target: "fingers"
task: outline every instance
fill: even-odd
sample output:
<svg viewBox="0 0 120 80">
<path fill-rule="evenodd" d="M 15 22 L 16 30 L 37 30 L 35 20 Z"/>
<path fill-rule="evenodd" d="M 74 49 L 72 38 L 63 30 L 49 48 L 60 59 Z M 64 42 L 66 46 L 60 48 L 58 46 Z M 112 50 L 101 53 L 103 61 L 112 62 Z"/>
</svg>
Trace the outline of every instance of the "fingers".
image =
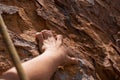
<svg viewBox="0 0 120 80">
<path fill-rule="evenodd" d="M 43 30 L 42 32 L 44 39 L 45 40 L 51 37 L 53 37 L 53 34 L 51 30 Z"/>
<path fill-rule="evenodd" d="M 60 35 L 55 36 L 57 37 L 57 42 L 58 44 L 62 44 L 63 42 L 63 37 L 64 36 Z"/>
<path fill-rule="evenodd" d="M 79 60 L 77 58 L 73 57 L 67 56 L 68 60 L 69 63 L 66 65 L 73 64 L 78 64 Z"/>
<path fill-rule="evenodd" d="M 39 51 L 42 52 L 45 50 L 45 46 L 44 48 L 45 44 L 49 44 L 50 42 L 55 42 L 55 37 L 54 39 L 52 31 L 48 30 L 43 30 L 43 31 L 36 33 L 36 42 L 38 43 Z M 52 40 L 53 41 L 51 41 L 51 40 Z"/>
<path fill-rule="evenodd" d="M 38 33 L 36 33 L 36 40 L 38 44 L 39 49 L 42 53 L 43 51 L 49 49 L 47 50 L 51 50 L 51 48 L 57 49 L 63 52 L 60 53 L 65 56 L 61 56 L 65 58 L 61 58 L 66 60 L 60 61 L 63 62 L 63 61 L 68 63 L 69 64 L 77 64 L 78 62 L 79 61 L 75 58 L 72 57 L 75 55 L 75 54 L 73 50 L 61 43 L 63 43 L 63 36 L 61 35 L 57 35 L 56 38 L 54 36 L 52 32 L 53 31 L 48 30 L 44 30 Z"/>
<path fill-rule="evenodd" d="M 37 33 L 36 34 L 36 41 L 38 44 L 38 48 L 40 49 L 37 49 L 41 52 L 40 53 L 42 52 L 41 46 L 42 47 L 44 39 L 42 34 L 43 33 L 39 32 Z"/>
<path fill-rule="evenodd" d="M 38 44 L 38 46 L 40 53 L 44 51 L 42 47 L 45 40 L 48 39 L 48 38 L 53 36 L 52 31 L 48 30 L 43 30 L 43 31 L 36 33 L 36 41 Z"/>
<path fill-rule="evenodd" d="M 39 44 L 39 42 L 42 43 L 43 43 L 44 38 L 43 37 L 43 36 L 41 32 L 37 32 L 39 33 L 36 33 L 36 40 Z"/>
</svg>

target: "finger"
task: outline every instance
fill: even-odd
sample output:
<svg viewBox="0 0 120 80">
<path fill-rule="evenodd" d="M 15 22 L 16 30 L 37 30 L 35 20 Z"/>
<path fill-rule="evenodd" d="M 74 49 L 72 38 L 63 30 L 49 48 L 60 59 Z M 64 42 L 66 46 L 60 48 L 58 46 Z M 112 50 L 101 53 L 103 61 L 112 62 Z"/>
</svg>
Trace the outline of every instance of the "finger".
<svg viewBox="0 0 120 80">
<path fill-rule="evenodd" d="M 57 37 L 57 43 L 62 44 L 63 42 L 63 37 L 64 36 L 60 35 L 55 36 Z"/>
<path fill-rule="evenodd" d="M 69 64 L 78 64 L 79 60 L 77 58 L 68 56 L 67 55 Z"/>
<path fill-rule="evenodd" d="M 52 37 L 48 38 L 48 41 L 53 44 L 57 43 L 56 42 L 56 41 L 55 37 Z"/>
<path fill-rule="evenodd" d="M 41 32 L 37 32 L 39 33 L 36 33 L 36 37 L 35 35 L 37 43 L 43 44 L 44 38 L 43 40 L 43 36 Z"/>
<path fill-rule="evenodd" d="M 42 52 L 44 52 L 46 48 L 44 44 L 42 47 Z"/>
<path fill-rule="evenodd" d="M 36 41 L 38 45 L 38 49 L 39 48 L 38 50 L 41 52 L 42 52 L 42 48 L 43 42 L 44 41 L 43 36 L 41 32 L 36 33 L 36 34 L 35 38 L 36 36 Z"/>
<path fill-rule="evenodd" d="M 42 33 L 45 40 L 49 38 L 49 37 L 53 37 L 53 34 L 51 30 L 43 30 Z"/>
<path fill-rule="evenodd" d="M 68 51 L 68 56 L 73 57 L 75 57 L 75 53 L 72 49 L 67 47 Z"/>
</svg>

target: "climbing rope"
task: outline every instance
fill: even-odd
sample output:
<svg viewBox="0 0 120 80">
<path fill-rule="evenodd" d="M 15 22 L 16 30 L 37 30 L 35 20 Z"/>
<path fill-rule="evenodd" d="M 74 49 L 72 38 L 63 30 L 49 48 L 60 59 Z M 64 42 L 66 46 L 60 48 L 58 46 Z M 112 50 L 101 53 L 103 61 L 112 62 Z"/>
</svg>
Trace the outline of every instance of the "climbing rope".
<svg viewBox="0 0 120 80">
<path fill-rule="evenodd" d="M 10 56 L 11 57 L 14 64 L 18 73 L 20 80 L 28 80 L 28 78 L 25 73 L 23 69 L 21 64 L 20 59 L 15 48 L 11 39 L 7 30 L 7 28 L 5 24 L 1 14 L 0 15 L 0 31 L 6 44 L 7 49 L 8 49 Z"/>
</svg>

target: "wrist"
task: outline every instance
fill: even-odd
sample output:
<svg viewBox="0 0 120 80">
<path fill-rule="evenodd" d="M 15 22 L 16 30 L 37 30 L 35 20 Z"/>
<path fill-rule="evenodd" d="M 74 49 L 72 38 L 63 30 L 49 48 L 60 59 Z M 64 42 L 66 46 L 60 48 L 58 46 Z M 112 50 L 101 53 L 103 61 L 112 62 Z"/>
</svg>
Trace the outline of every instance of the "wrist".
<svg viewBox="0 0 120 80">
<path fill-rule="evenodd" d="M 45 58 L 46 56 L 48 60 L 49 58 L 54 64 L 55 65 L 60 66 L 62 64 L 63 58 L 65 56 L 63 56 L 61 51 L 57 50 L 56 52 L 56 50 L 52 49 L 53 50 L 47 50 L 42 54 Z M 57 52 L 57 55 L 56 53 Z"/>
</svg>

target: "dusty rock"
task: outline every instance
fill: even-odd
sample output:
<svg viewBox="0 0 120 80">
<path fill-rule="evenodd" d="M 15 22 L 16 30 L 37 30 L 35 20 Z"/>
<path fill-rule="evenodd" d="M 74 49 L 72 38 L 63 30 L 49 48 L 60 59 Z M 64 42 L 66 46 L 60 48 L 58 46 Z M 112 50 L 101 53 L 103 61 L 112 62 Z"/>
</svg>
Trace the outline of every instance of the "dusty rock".
<svg viewBox="0 0 120 80">
<path fill-rule="evenodd" d="M 75 65 L 73 65 L 58 69 L 52 79 L 57 80 L 120 80 L 120 50 L 119 52 L 120 46 L 120 38 L 119 34 L 120 28 L 120 18 L 119 20 L 120 14 L 120 1 L 118 0 L 33 0 L 35 1 L 29 0 L 24 1 L 14 0 L 11 1 L 7 0 L 2 0 L 0 1 L 1 5 L 0 6 L 4 4 L 4 6 L 0 7 L 0 11 L 4 9 L 5 9 L 5 12 L 2 14 L 6 24 L 9 30 L 13 32 L 15 34 L 11 34 L 12 39 L 18 51 L 21 55 L 21 59 L 29 58 L 29 56 L 23 55 L 25 53 L 32 54 L 32 57 L 35 52 L 38 54 L 38 49 L 37 51 L 36 45 L 37 45 L 34 38 L 35 33 L 44 29 L 50 29 L 54 31 L 58 34 L 62 34 L 64 37 L 64 43 L 68 46 L 74 51 L 76 58 L 79 58 L 79 64 Z M 8 53 L 3 42 L 2 38 L 0 38 L 0 44 L 4 46 L 0 47 L 0 51 L 1 55 L 5 54 L 6 56 L 8 55 L 4 53 Z M 8 10 L 6 11 L 5 6 L 9 9 L 13 8 L 12 9 L 12 15 L 7 12 Z M 6 60 L 9 57 L 5 57 Z M 14 12 L 15 9 L 17 12 Z M 17 10 L 16 9 L 17 6 Z"/>
</svg>

